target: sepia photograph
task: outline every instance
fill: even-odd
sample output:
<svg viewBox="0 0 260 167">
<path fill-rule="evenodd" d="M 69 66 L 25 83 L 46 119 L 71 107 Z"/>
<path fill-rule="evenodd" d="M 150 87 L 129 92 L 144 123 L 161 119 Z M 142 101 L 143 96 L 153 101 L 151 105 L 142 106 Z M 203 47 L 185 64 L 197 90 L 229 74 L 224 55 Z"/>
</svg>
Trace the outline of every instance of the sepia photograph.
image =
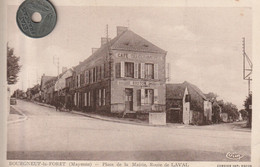
<svg viewBox="0 0 260 167">
<path fill-rule="evenodd" d="M 105 6 L 55 5 L 55 1 L 40 2 L 39 0 L 24 0 L 26 1 L 7 5 L 7 86 L 8 90 L 7 99 L 10 110 L 7 114 L 7 160 L 55 160 L 78 161 L 137 161 L 132 166 L 140 166 L 139 161 L 184 161 L 251 162 L 252 96 L 252 74 L 254 62 L 252 58 L 252 7 L 190 7 L 148 6 Z"/>
</svg>

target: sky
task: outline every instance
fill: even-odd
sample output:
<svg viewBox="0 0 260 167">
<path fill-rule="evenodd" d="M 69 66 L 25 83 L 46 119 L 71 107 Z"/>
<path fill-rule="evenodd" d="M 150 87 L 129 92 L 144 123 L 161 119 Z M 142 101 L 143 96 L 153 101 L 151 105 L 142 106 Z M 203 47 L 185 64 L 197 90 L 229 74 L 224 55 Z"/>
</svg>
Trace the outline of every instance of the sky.
<svg viewBox="0 0 260 167">
<path fill-rule="evenodd" d="M 25 90 L 40 82 L 40 78 L 43 73 L 47 75 L 57 75 L 57 67 L 53 62 L 53 57 L 59 57 L 60 63 L 60 67 L 73 67 L 91 55 L 91 48 L 96 48 L 100 47 L 100 38 L 106 36 L 106 25 L 108 25 L 109 37 L 114 38 L 116 34 L 116 26 L 127 26 L 131 30 L 154 44 L 167 51 L 167 61 L 170 65 L 170 83 L 180 83 L 184 81 L 190 82 L 198 86 L 204 93 L 213 92 L 217 94 L 220 99 L 236 104 L 239 109 L 243 108 L 243 103 L 248 93 L 248 88 L 247 81 L 243 80 L 242 49 L 242 37 L 246 38 L 246 52 L 250 58 L 252 54 L 252 17 L 250 8 L 230 7 L 203 7 L 123 7 L 100 7 L 94 6 L 90 7 L 86 7 L 73 6 L 75 7 L 64 6 L 56 7 L 58 18 L 56 26 L 52 33 L 43 38 L 37 39 L 30 38 L 26 36 L 21 32 L 16 24 L 16 13 L 18 6 L 11 5 L 8 9 L 8 38 L 9 46 L 14 48 L 16 55 L 20 57 L 22 69 L 19 75 L 19 82 L 13 87 Z"/>
</svg>

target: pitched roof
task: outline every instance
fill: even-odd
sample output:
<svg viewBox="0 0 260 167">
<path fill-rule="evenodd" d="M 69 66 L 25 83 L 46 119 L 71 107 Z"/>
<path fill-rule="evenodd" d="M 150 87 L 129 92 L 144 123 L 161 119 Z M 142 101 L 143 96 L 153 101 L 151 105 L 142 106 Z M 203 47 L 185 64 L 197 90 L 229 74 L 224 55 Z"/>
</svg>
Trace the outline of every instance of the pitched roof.
<svg viewBox="0 0 260 167">
<path fill-rule="evenodd" d="M 164 50 L 156 46 L 150 42 L 138 35 L 132 31 L 130 30 L 126 30 L 128 31 L 123 32 L 117 40 L 111 45 L 111 49 L 120 50 L 134 51 L 143 52 L 160 53 L 167 53 Z"/>
<path fill-rule="evenodd" d="M 47 76 L 43 75 L 41 79 L 41 84 L 45 84 L 46 82 L 55 78 L 55 76 Z"/>
<path fill-rule="evenodd" d="M 79 71 L 83 68 L 84 69 L 88 67 L 86 66 L 90 66 L 94 65 L 94 62 L 91 62 L 91 60 L 96 59 L 100 57 L 108 54 L 109 50 L 108 51 L 108 46 L 110 46 L 111 50 L 122 50 L 133 51 L 144 52 L 157 53 L 161 53 L 166 54 L 167 52 L 148 41 L 130 30 L 127 30 L 118 35 L 107 43 L 103 45 L 98 49 L 90 56 L 82 62 L 76 66 L 74 67 L 75 71 Z"/>
<path fill-rule="evenodd" d="M 173 99 L 182 99 L 184 95 L 185 90 L 186 86 L 190 95 L 191 93 L 194 92 L 195 92 L 201 97 L 205 100 L 207 100 L 206 96 L 204 94 L 197 86 L 186 81 L 182 82 L 184 83 L 168 84 L 166 84 L 166 98 Z M 194 90 L 195 91 L 191 91 L 190 89 Z"/>
<path fill-rule="evenodd" d="M 187 86 L 189 91 L 190 87 L 192 89 L 205 100 L 207 100 L 206 96 L 204 94 L 197 86 L 186 81 L 183 83 L 183 84 Z"/>
<path fill-rule="evenodd" d="M 166 84 L 166 98 L 169 99 L 183 99 L 184 94 L 186 86 L 182 83 L 177 83 L 179 84 Z"/>
</svg>

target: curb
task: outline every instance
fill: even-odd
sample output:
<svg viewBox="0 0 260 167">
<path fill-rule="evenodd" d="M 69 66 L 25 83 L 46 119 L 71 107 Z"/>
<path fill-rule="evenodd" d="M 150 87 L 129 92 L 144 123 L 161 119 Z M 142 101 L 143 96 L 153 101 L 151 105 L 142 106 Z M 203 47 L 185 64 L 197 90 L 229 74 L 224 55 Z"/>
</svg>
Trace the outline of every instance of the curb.
<svg viewBox="0 0 260 167">
<path fill-rule="evenodd" d="M 7 121 L 7 124 L 11 124 L 21 122 L 27 120 L 28 118 L 21 110 L 14 106 L 12 106 L 14 109 L 15 110 L 21 114 L 23 116 L 21 117 L 23 118 L 12 121 Z"/>
<path fill-rule="evenodd" d="M 127 121 L 116 120 L 110 119 L 106 119 L 101 117 L 93 116 L 88 114 L 75 111 L 71 111 L 72 114 L 75 114 L 85 116 L 91 118 L 100 120 L 104 121 L 113 122 L 119 123 L 130 124 L 135 125 L 148 126 L 152 127 L 154 126 L 159 127 L 157 126 L 161 126 L 163 125 L 154 125 L 139 123 Z M 164 127 L 166 127 L 166 126 L 162 126 Z"/>
</svg>

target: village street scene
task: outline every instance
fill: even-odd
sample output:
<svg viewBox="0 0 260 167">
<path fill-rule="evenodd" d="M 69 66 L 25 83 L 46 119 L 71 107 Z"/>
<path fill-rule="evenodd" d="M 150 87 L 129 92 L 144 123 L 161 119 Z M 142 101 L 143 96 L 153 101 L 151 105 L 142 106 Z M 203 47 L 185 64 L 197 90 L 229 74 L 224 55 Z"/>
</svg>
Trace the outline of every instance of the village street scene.
<svg viewBox="0 0 260 167">
<path fill-rule="evenodd" d="M 143 15 L 142 22 L 135 21 L 127 8 L 125 15 L 131 20 L 117 18 L 125 21 L 111 21 L 111 24 L 103 24 L 106 20 L 96 22 L 101 30 L 86 23 L 79 27 L 63 28 L 64 32 L 54 37 L 45 38 L 45 43 L 37 40 L 38 44 L 26 39 L 28 46 L 32 47 L 29 53 L 13 42 L 14 35 L 9 35 L 10 42 L 7 47 L 9 96 L 10 110 L 8 114 L 7 160 L 87 160 L 174 161 L 250 161 L 251 157 L 252 94 L 251 87 L 252 82 L 251 41 L 250 35 L 251 31 L 245 28 L 233 32 L 234 28 L 243 23 L 244 19 L 236 18 L 242 13 L 250 16 L 250 11 L 235 9 L 230 13 L 225 9 L 218 11 L 214 9 L 199 10 L 193 8 L 181 17 L 179 25 L 167 23 L 160 21 L 163 26 L 158 26 L 156 31 L 141 31 L 140 25 L 149 20 L 152 25 L 156 26 L 156 21 L 151 19 L 149 14 L 150 8 L 141 10 L 137 8 L 135 16 Z M 207 32 L 202 31 L 198 28 L 191 29 L 201 21 L 197 18 L 213 12 L 222 15 L 228 13 L 229 18 L 235 18 L 234 27 L 230 22 L 227 26 L 214 31 L 228 31 L 227 35 L 220 36 L 206 25 Z M 79 15 L 87 15 L 89 8 L 76 11 L 76 7 L 65 11 L 74 11 Z M 91 39 L 70 36 L 68 34 L 76 34 L 75 29 Z M 100 14 L 115 11 L 108 8 L 100 10 Z M 164 35 L 166 30 L 174 34 L 173 36 Z M 186 11 L 176 9 L 176 13 L 182 14 Z M 161 11 L 163 15 L 171 13 L 170 11 Z M 96 20 L 95 16 L 91 15 L 89 19 Z M 194 12 L 199 12 L 198 16 L 192 16 Z M 20 32 L 13 28 L 10 32 Z M 112 14 L 106 17 L 119 17 Z M 10 7 L 11 12 L 16 8 Z M 43 52 L 39 52 L 39 45 Z M 204 34 L 199 37 L 199 33 Z"/>
</svg>

